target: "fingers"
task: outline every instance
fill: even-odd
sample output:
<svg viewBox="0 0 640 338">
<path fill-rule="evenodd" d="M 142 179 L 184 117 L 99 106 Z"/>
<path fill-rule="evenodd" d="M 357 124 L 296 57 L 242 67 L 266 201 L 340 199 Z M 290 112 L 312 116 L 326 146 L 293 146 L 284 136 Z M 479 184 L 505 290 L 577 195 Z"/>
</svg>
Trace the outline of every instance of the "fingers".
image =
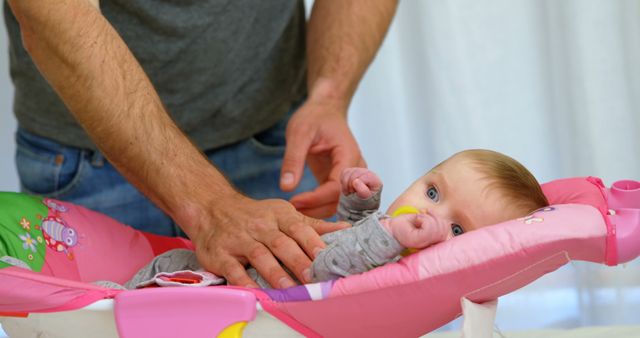
<svg viewBox="0 0 640 338">
<path fill-rule="evenodd" d="M 340 180 L 341 182 L 342 192 L 347 195 L 353 192 L 353 187 L 352 182 L 357 178 L 362 175 L 361 169 L 367 170 L 363 168 L 354 167 L 345 168 L 342 172 Z"/>
<path fill-rule="evenodd" d="M 335 203 L 331 203 L 322 205 L 310 208 L 306 208 L 298 209 L 298 211 L 306 216 L 319 219 L 323 219 L 331 217 L 335 215 L 337 211 L 337 207 Z"/>
<path fill-rule="evenodd" d="M 345 196 L 355 192 L 359 198 L 365 199 L 370 197 L 375 192 L 381 189 L 382 183 L 378 176 L 368 169 L 359 167 L 345 168 L 340 176 L 341 187 L 341 191 Z"/>
<path fill-rule="evenodd" d="M 366 169 L 365 168 L 365 172 L 358 178 L 368 187 L 368 189 L 373 192 L 376 192 L 380 190 L 382 186 L 382 182 L 380 178 L 373 172 Z"/>
<path fill-rule="evenodd" d="M 281 228 L 283 233 L 295 241 L 297 248 L 302 248 L 308 257 L 315 258 L 315 253 L 320 249 L 324 248 L 325 244 L 316 230 L 311 226 L 312 222 L 305 219 L 314 220 L 310 218 L 304 217 L 302 220 Z"/>
<path fill-rule="evenodd" d="M 206 269 L 210 271 L 216 271 L 216 273 L 220 273 L 227 281 L 229 284 L 233 285 L 257 288 L 258 286 L 255 281 L 250 278 L 246 272 L 244 265 L 242 264 L 236 259 L 230 256 L 226 256 L 225 258 L 216 259 L 217 264 L 212 265 L 222 267 L 218 269 L 214 267 L 209 267 L 208 262 L 201 262 Z"/>
<path fill-rule="evenodd" d="M 316 254 L 326 246 L 318 234 L 317 229 L 325 232 L 344 228 L 344 224 L 335 224 L 303 216 L 302 218 L 292 219 L 283 222 L 279 229 L 283 232 L 276 232 L 272 233 L 270 238 L 265 242 L 269 250 L 286 266 L 293 272 L 300 281 L 307 283 L 312 281 L 310 267 L 312 263 L 310 257 L 315 258 Z M 288 281 L 281 278 L 280 271 L 272 268 L 274 278 L 265 274 L 272 272 L 266 271 L 262 274 L 270 283 L 277 282 L 276 287 L 288 287 Z M 272 264 L 268 261 L 261 261 L 267 266 Z"/>
<path fill-rule="evenodd" d="M 309 224 L 317 233 L 321 235 L 327 233 L 336 231 L 351 227 L 350 223 L 342 221 L 338 222 L 329 222 L 311 218 L 307 218 Z"/>
<path fill-rule="evenodd" d="M 352 183 L 357 196 L 362 199 L 366 199 L 372 196 L 372 192 L 367 184 L 366 184 L 360 179 L 355 179 Z"/>
<path fill-rule="evenodd" d="M 260 244 L 256 244 L 249 252 L 248 258 L 249 262 L 270 285 L 275 288 L 286 288 L 295 286 L 296 284 L 279 263 L 274 254 L 283 261 L 300 280 L 307 281 L 301 277 L 303 269 L 310 267 L 311 262 L 295 243 L 294 241 L 281 233 L 274 233 L 274 235 L 267 241 L 269 248 Z"/>
<path fill-rule="evenodd" d="M 354 183 L 355 179 L 356 180 L 363 175 L 362 168 L 358 168 L 354 167 L 355 168 L 348 168 L 344 170 L 346 178 L 346 195 L 350 194 L 356 191 Z"/>
<path fill-rule="evenodd" d="M 342 194 L 347 195 L 348 195 L 353 192 L 351 190 L 350 178 L 354 168 L 347 168 L 342 171 L 340 182 L 341 184 L 341 190 Z"/>
<path fill-rule="evenodd" d="M 313 138 L 307 135 L 303 135 L 296 131 L 292 131 L 290 135 L 287 135 L 287 140 L 281 169 L 280 188 L 284 191 L 292 191 L 298 184 L 302 175 L 307 154 L 313 140 Z"/>
<path fill-rule="evenodd" d="M 320 205 L 334 204 L 337 205 L 339 197 L 340 190 L 338 182 L 334 181 L 328 181 L 318 186 L 313 192 L 306 192 L 293 196 L 290 201 L 297 209 L 315 208 Z"/>
<path fill-rule="evenodd" d="M 392 218 L 391 223 L 394 228 L 401 228 L 406 231 L 408 229 L 417 227 L 415 223 L 416 223 L 417 214 L 405 214 L 397 216 L 396 216 Z"/>
</svg>

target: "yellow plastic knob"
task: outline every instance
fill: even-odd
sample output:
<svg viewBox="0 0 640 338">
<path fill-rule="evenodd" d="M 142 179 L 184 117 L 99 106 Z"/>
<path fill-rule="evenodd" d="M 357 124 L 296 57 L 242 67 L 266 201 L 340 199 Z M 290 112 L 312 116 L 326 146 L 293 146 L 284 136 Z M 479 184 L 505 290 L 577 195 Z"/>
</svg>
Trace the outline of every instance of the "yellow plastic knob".
<svg viewBox="0 0 640 338">
<path fill-rule="evenodd" d="M 244 327 L 247 325 L 247 322 L 241 321 L 243 322 L 238 322 L 231 325 L 225 328 L 217 337 L 220 338 L 241 338 Z"/>
</svg>

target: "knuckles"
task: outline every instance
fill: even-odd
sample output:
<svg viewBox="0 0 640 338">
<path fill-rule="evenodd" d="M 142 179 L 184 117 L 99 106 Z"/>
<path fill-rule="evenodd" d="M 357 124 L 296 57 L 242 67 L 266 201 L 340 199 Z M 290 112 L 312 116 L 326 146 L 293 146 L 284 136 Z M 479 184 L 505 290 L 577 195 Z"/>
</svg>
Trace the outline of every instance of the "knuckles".
<svg viewBox="0 0 640 338">
<path fill-rule="evenodd" d="M 262 245 L 254 245 L 248 252 L 248 257 L 250 261 L 257 260 L 265 256 L 271 255 L 271 253 L 267 248 Z"/>
<path fill-rule="evenodd" d="M 281 234 L 276 236 L 270 241 L 269 246 L 273 251 L 277 251 L 286 247 L 290 242 L 291 241 L 289 237 L 283 234 Z"/>
</svg>

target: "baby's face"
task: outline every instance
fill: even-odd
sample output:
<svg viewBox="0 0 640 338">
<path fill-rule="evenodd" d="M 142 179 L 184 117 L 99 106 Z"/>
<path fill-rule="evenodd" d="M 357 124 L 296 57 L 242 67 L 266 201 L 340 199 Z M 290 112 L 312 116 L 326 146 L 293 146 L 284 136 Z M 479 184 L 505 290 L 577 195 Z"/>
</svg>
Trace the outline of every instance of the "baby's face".
<svg viewBox="0 0 640 338">
<path fill-rule="evenodd" d="M 512 216 L 507 205 L 498 191 L 488 188 L 488 180 L 476 169 L 470 161 L 463 156 L 454 156 L 429 172 L 415 182 L 392 203 L 387 212 L 391 214 L 401 206 L 408 205 L 417 208 L 419 212 L 432 216 L 435 222 L 441 223 L 451 227 L 451 237 L 489 225 L 502 222 L 518 216 Z"/>
</svg>

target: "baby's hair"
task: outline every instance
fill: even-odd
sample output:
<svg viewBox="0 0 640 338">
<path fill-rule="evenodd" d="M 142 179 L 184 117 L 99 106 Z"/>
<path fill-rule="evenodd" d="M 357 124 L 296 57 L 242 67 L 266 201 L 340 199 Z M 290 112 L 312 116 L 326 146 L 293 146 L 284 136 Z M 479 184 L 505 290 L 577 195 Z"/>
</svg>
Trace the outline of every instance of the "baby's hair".
<svg viewBox="0 0 640 338">
<path fill-rule="evenodd" d="M 504 195 L 508 203 L 516 209 L 522 211 L 523 216 L 541 208 L 545 207 L 549 205 L 548 201 L 535 177 L 524 166 L 514 159 L 501 153 L 489 150 L 479 149 L 472 149 L 463 151 L 453 156 L 463 156 L 473 163 L 477 165 L 477 169 L 481 171 L 490 182 L 489 189 L 496 189 Z"/>
</svg>

